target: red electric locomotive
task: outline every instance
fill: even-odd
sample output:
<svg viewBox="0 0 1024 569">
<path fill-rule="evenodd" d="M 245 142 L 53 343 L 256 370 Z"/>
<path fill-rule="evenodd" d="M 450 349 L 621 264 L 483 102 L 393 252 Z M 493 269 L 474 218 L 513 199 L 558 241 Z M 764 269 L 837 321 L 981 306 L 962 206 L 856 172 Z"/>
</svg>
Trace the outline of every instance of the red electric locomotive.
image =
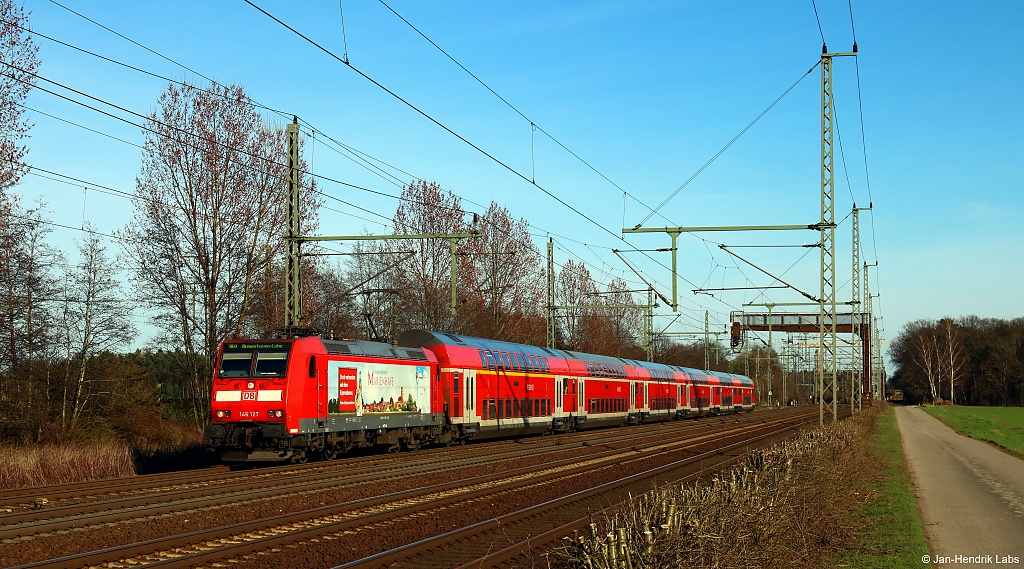
<svg viewBox="0 0 1024 569">
<path fill-rule="evenodd" d="M 744 376 L 413 329 L 399 337 L 396 345 L 377 342 L 321 339 L 317 336 L 286 340 L 229 340 L 221 346 L 211 400 L 212 421 L 204 433 L 225 462 L 285 461 L 302 462 L 311 457 L 332 459 L 356 447 L 385 446 L 390 452 L 433 444 L 449 445 L 480 438 L 571 431 L 582 428 L 651 422 L 752 409 L 756 401 L 753 382 Z"/>
</svg>

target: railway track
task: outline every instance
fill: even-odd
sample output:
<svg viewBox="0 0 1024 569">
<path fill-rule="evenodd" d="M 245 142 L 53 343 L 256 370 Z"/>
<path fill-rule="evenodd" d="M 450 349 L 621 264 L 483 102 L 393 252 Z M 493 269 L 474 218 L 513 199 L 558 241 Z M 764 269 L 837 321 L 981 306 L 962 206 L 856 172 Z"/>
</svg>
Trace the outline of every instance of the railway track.
<svg viewBox="0 0 1024 569">
<path fill-rule="evenodd" d="M 221 473 L 222 480 L 180 478 L 181 489 L 146 491 L 136 487 L 142 496 L 70 503 L 47 511 L 21 511 L 0 516 L 0 558 L 15 560 L 24 567 L 71 567 L 210 566 L 231 559 L 233 566 L 330 566 L 348 562 L 364 566 L 432 566 L 441 554 L 447 567 L 485 557 L 467 544 L 487 544 L 485 554 L 514 549 L 518 535 L 538 535 L 568 524 L 582 511 L 593 512 L 612 504 L 612 496 L 649 490 L 654 480 L 667 481 L 691 475 L 685 469 L 707 470 L 744 453 L 739 450 L 818 419 L 817 413 L 801 414 L 796 410 L 776 410 L 761 414 L 546 437 L 416 453 L 242 473 Z M 85 539 L 93 550 L 46 546 L 67 542 L 72 534 L 86 538 L 103 532 L 120 534 L 120 542 Z M 57 559 L 49 555 L 59 550 L 76 552 Z M 549 526 L 542 531 L 531 520 L 540 518 Z M 145 529 L 112 532 L 110 527 Z M 45 489 L 52 495 L 73 490 Z M 283 502 L 293 503 L 294 508 L 276 507 Z M 550 504 L 548 510 L 534 510 L 541 504 Z M 504 541 L 493 537 L 496 530 Z"/>
<path fill-rule="evenodd" d="M 461 468 L 482 468 L 503 461 L 519 461 L 543 456 L 538 447 L 549 446 L 561 453 L 593 453 L 600 447 L 612 448 L 625 442 L 633 444 L 652 438 L 660 440 L 665 429 L 650 425 L 643 429 L 628 433 L 604 431 L 599 438 L 578 434 L 557 439 L 545 438 L 527 439 L 527 443 L 514 443 L 436 452 L 429 457 L 414 458 L 410 455 L 379 457 L 331 465 L 306 465 L 254 471 L 244 474 L 222 471 L 192 475 L 186 478 L 170 477 L 177 483 L 170 485 L 166 479 L 105 481 L 96 490 L 81 484 L 26 491 L 6 504 L 0 500 L 0 508 L 5 506 L 13 510 L 0 515 L 0 540 L 28 539 L 71 528 L 79 529 L 177 512 L 183 514 L 227 505 L 238 506 L 286 495 L 290 496 L 351 488 L 386 477 L 392 484 L 404 478 L 427 475 L 434 476 Z M 682 424 L 671 434 L 680 437 L 703 427 L 698 423 Z M 43 508 L 31 507 L 41 502 L 47 503 Z M 586 445 L 574 450 L 569 448 L 574 444 Z M 341 472 L 346 477 L 342 482 L 337 479 Z M 495 450 L 493 446 L 504 446 L 505 450 Z M 551 441 L 541 446 L 540 441 Z"/>
</svg>

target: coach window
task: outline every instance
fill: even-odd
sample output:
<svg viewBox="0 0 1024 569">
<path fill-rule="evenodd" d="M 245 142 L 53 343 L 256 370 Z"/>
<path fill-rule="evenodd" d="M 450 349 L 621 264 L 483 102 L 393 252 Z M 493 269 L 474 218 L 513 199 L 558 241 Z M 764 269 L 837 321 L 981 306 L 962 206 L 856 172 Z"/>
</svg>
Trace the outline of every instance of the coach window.
<svg viewBox="0 0 1024 569">
<path fill-rule="evenodd" d="M 459 395 L 460 375 L 458 371 L 457 371 L 453 373 L 453 384 L 454 382 L 453 390 L 454 395 Z"/>
<path fill-rule="evenodd" d="M 497 401 L 497 413 L 496 417 L 500 419 L 505 418 L 504 403 L 503 405 L 504 400 L 499 398 Z"/>
<path fill-rule="evenodd" d="M 486 370 L 488 366 L 483 350 L 478 350 L 479 355 L 481 360 L 481 366 Z"/>
<path fill-rule="evenodd" d="M 503 352 L 499 352 L 500 358 L 499 368 L 506 370 L 510 369 L 507 353 Z"/>
<path fill-rule="evenodd" d="M 495 399 L 488 399 L 488 417 L 491 419 L 497 419 L 496 407 L 496 403 Z"/>
<path fill-rule="evenodd" d="M 493 354 L 489 351 L 483 351 L 486 358 L 486 363 L 485 367 L 492 370 L 497 368 L 496 367 Z"/>
<path fill-rule="evenodd" d="M 506 418 L 511 418 L 512 416 L 512 401 L 510 398 L 506 398 L 505 401 Z"/>
<path fill-rule="evenodd" d="M 311 354 L 309 361 L 309 378 L 316 378 L 316 356 Z"/>
</svg>

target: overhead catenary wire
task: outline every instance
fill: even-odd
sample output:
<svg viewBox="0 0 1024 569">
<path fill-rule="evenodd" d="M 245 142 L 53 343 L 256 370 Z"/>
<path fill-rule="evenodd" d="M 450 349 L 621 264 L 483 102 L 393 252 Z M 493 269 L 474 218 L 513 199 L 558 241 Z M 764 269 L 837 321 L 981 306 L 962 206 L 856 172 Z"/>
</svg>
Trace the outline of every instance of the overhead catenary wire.
<svg viewBox="0 0 1024 569">
<path fill-rule="evenodd" d="M 567 241 L 582 243 L 582 242 L 575 239 L 569 238 L 567 238 Z M 589 252 L 591 253 L 598 256 L 599 257 L 598 253 L 592 250 Z M 472 203 L 471 201 L 467 200 L 466 199 L 467 202 Z M 323 131 L 319 131 L 318 130 L 318 135 L 319 133 Z M 566 249 L 567 252 L 569 252 L 569 249 Z M 593 268 L 593 266 L 591 263 L 591 267 Z M 601 247 L 599 246 L 594 246 L 597 247 Z M 597 262 L 600 263 L 600 261 Z M 393 197 L 395 196 L 390 196 Z"/>
<path fill-rule="evenodd" d="M 630 193 L 578 154 L 537 124 L 524 113 L 491 87 L 478 76 L 470 70 L 413 24 L 383 0 L 378 0 L 382 5 L 430 44 L 518 115 L 531 126 L 531 164 L 533 160 L 533 133 L 539 131 L 589 169 L 610 184 L 635 200 L 649 210 L 655 213 L 646 203 Z M 535 183 L 535 172 L 532 172 L 530 181 Z"/>
<path fill-rule="evenodd" d="M 382 164 L 392 169 L 403 173 L 410 177 L 421 179 L 421 177 L 416 177 L 396 167 L 345 144 L 322 132 L 321 134 L 333 143 L 344 148 L 349 153 L 358 155 L 358 157 L 349 156 L 345 152 L 341 152 L 334 148 L 331 149 L 348 159 L 360 164 L 369 169 L 378 173 L 382 178 L 399 187 L 404 188 L 406 183 L 374 164 Z M 219 97 L 224 97 L 221 93 L 183 82 L 174 80 L 119 61 L 73 45 L 42 34 L 36 34 L 40 36 L 64 46 L 71 48 L 86 54 L 117 65 L 142 73 L 165 80 L 171 83 L 186 87 L 210 94 Z M 156 53 L 167 60 L 176 63 L 173 59 L 166 57 L 134 40 L 77 12 L 71 12 L 134 44 L 145 49 L 150 52 Z M 329 199 L 332 199 L 390 221 L 385 215 L 377 213 L 355 205 L 320 191 L 321 195 Z M 330 181 L 365 191 L 369 191 L 373 194 L 373 190 L 352 185 L 319 175 L 307 172 L 305 173 L 322 181 Z M 254 100 L 246 95 L 246 99 L 250 101 L 256 107 L 286 116 L 286 112 L 278 110 L 262 104 Z M 379 192 L 376 193 L 401 201 L 407 201 L 407 198 Z M 300 120 L 301 123 L 307 125 L 311 130 L 315 130 L 315 127 L 307 121 Z M 356 215 L 345 212 L 338 212 L 368 221 L 372 221 Z M 125 121 L 134 126 L 147 130 L 144 126 L 129 121 Z M 466 200 L 483 209 L 484 205 L 475 203 L 470 200 Z M 220 85 L 218 82 L 210 81 L 215 85 Z M 94 100 L 103 101 L 99 98 L 93 97 Z M 191 69 L 182 65 L 183 68 L 191 71 Z M 536 228 L 543 232 L 545 231 L 541 228 Z M 98 110 L 88 106 L 86 107 L 95 110 Z M 133 113 L 138 116 L 142 116 L 137 113 Z M 59 117 L 53 117 L 60 121 Z M 148 120 L 150 117 L 143 117 Z M 54 83 L 62 87 L 59 83 Z M 204 77 L 201 73 L 199 76 Z M 99 134 L 103 134 L 96 131 Z"/>
<path fill-rule="evenodd" d="M 141 47 L 142 47 L 148 51 L 155 53 L 156 53 L 155 50 L 153 50 L 149 48 L 142 45 L 141 43 L 134 40 L 132 40 L 126 36 L 115 31 L 105 26 L 103 26 L 97 22 L 88 18 L 86 18 L 87 20 L 96 24 L 99 25 L 105 29 L 114 33 L 120 37 L 132 42 L 132 43 Z M 274 111 L 272 112 L 276 112 L 280 113 L 280 111 L 277 111 L 273 109 L 270 109 L 270 108 L 263 105 L 260 105 L 258 102 L 254 101 L 253 100 L 254 105 L 259 106 L 257 107 L 268 109 Z M 165 59 L 172 62 L 177 63 L 172 59 L 162 55 L 163 54 L 157 54 L 160 55 Z M 656 261 L 654 261 L 663 267 L 667 269 L 667 267 L 664 267 L 664 264 Z M 77 15 L 84 17 L 76 12 L 72 11 L 72 13 L 74 13 Z M 189 70 L 189 68 L 182 65 L 182 67 L 186 69 L 187 70 Z M 402 200 L 405 198 L 398 197 L 397 199 Z M 304 120 L 303 123 L 308 125 L 310 123 L 306 123 Z M 106 59 L 110 60 L 110 58 L 106 58 Z M 311 128 L 313 127 L 310 124 Z M 200 74 L 200 76 L 204 76 L 202 75 Z M 375 215 L 379 215 L 381 214 L 377 214 Z M 348 57 L 344 58 L 347 59 L 347 58 Z M 132 66 L 127 66 L 130 67 Z M 216 84 L 215 82 L 214 84 Z M 545 134 L 547 134 L 546 132 Z M 566 150 L 568 150 L 567 148 Z M 470 203 L 472 203 L 471 201 Z M 478 203 L 477 205 L 479 205 Z M 482 207 L 481 205 L 480 207 Z M 533 227 L 535 227 L 534 225 Z M 581 241 L 580 243 L 582 243 Z M 571 154 L 571 151 L 570 152 Z M 589 167 L 589 164 L 588 165 Z"/>
<path fill-rule="evenodd" d="M 341 57 L 257 5 L 250 0 L 245 0 L 245 2 L 292 33 L 353 71 L 440 128 L 444 130 L 514 175 L 529 184 L 535 187 L 579 216 L 617 240 L 628 243 L 621 235 L 613 232 L 565 201 L 543 186 L 532 181 L 528 177 L 464 137 L 436 119 L 406 99 L 368 75 L 349 61 L 344 61 Z M 665 266 L 658 261 L 648 256 L 654 262 Z"/>
</svg>

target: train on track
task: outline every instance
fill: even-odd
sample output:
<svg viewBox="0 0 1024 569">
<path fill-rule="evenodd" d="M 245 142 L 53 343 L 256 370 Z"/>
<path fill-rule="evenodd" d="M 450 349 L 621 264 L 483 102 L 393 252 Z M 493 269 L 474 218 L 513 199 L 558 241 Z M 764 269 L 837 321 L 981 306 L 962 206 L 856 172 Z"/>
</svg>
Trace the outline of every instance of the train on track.
<svg viewBox="0 0 1024 569">
<path fill-rule="evenodd" d="M 451 445 L 486 438 L 575 431 L 579 429 L 644 423 L 751 410 L 757 402 L 753 381 L 746 376 L 413 329 L 398 337 L 396 344 L 353 340 L 328 340 L 316 336 L 274 340 L 229 340 L 221 344 L 211 398 L 211 421 L 204 434 L 224 462 L 303 462 L 312 458 L 332 459 L 359 447 L 384 446 L 388 451 L 412 450 L 428 445 Z"/>
</svg>

